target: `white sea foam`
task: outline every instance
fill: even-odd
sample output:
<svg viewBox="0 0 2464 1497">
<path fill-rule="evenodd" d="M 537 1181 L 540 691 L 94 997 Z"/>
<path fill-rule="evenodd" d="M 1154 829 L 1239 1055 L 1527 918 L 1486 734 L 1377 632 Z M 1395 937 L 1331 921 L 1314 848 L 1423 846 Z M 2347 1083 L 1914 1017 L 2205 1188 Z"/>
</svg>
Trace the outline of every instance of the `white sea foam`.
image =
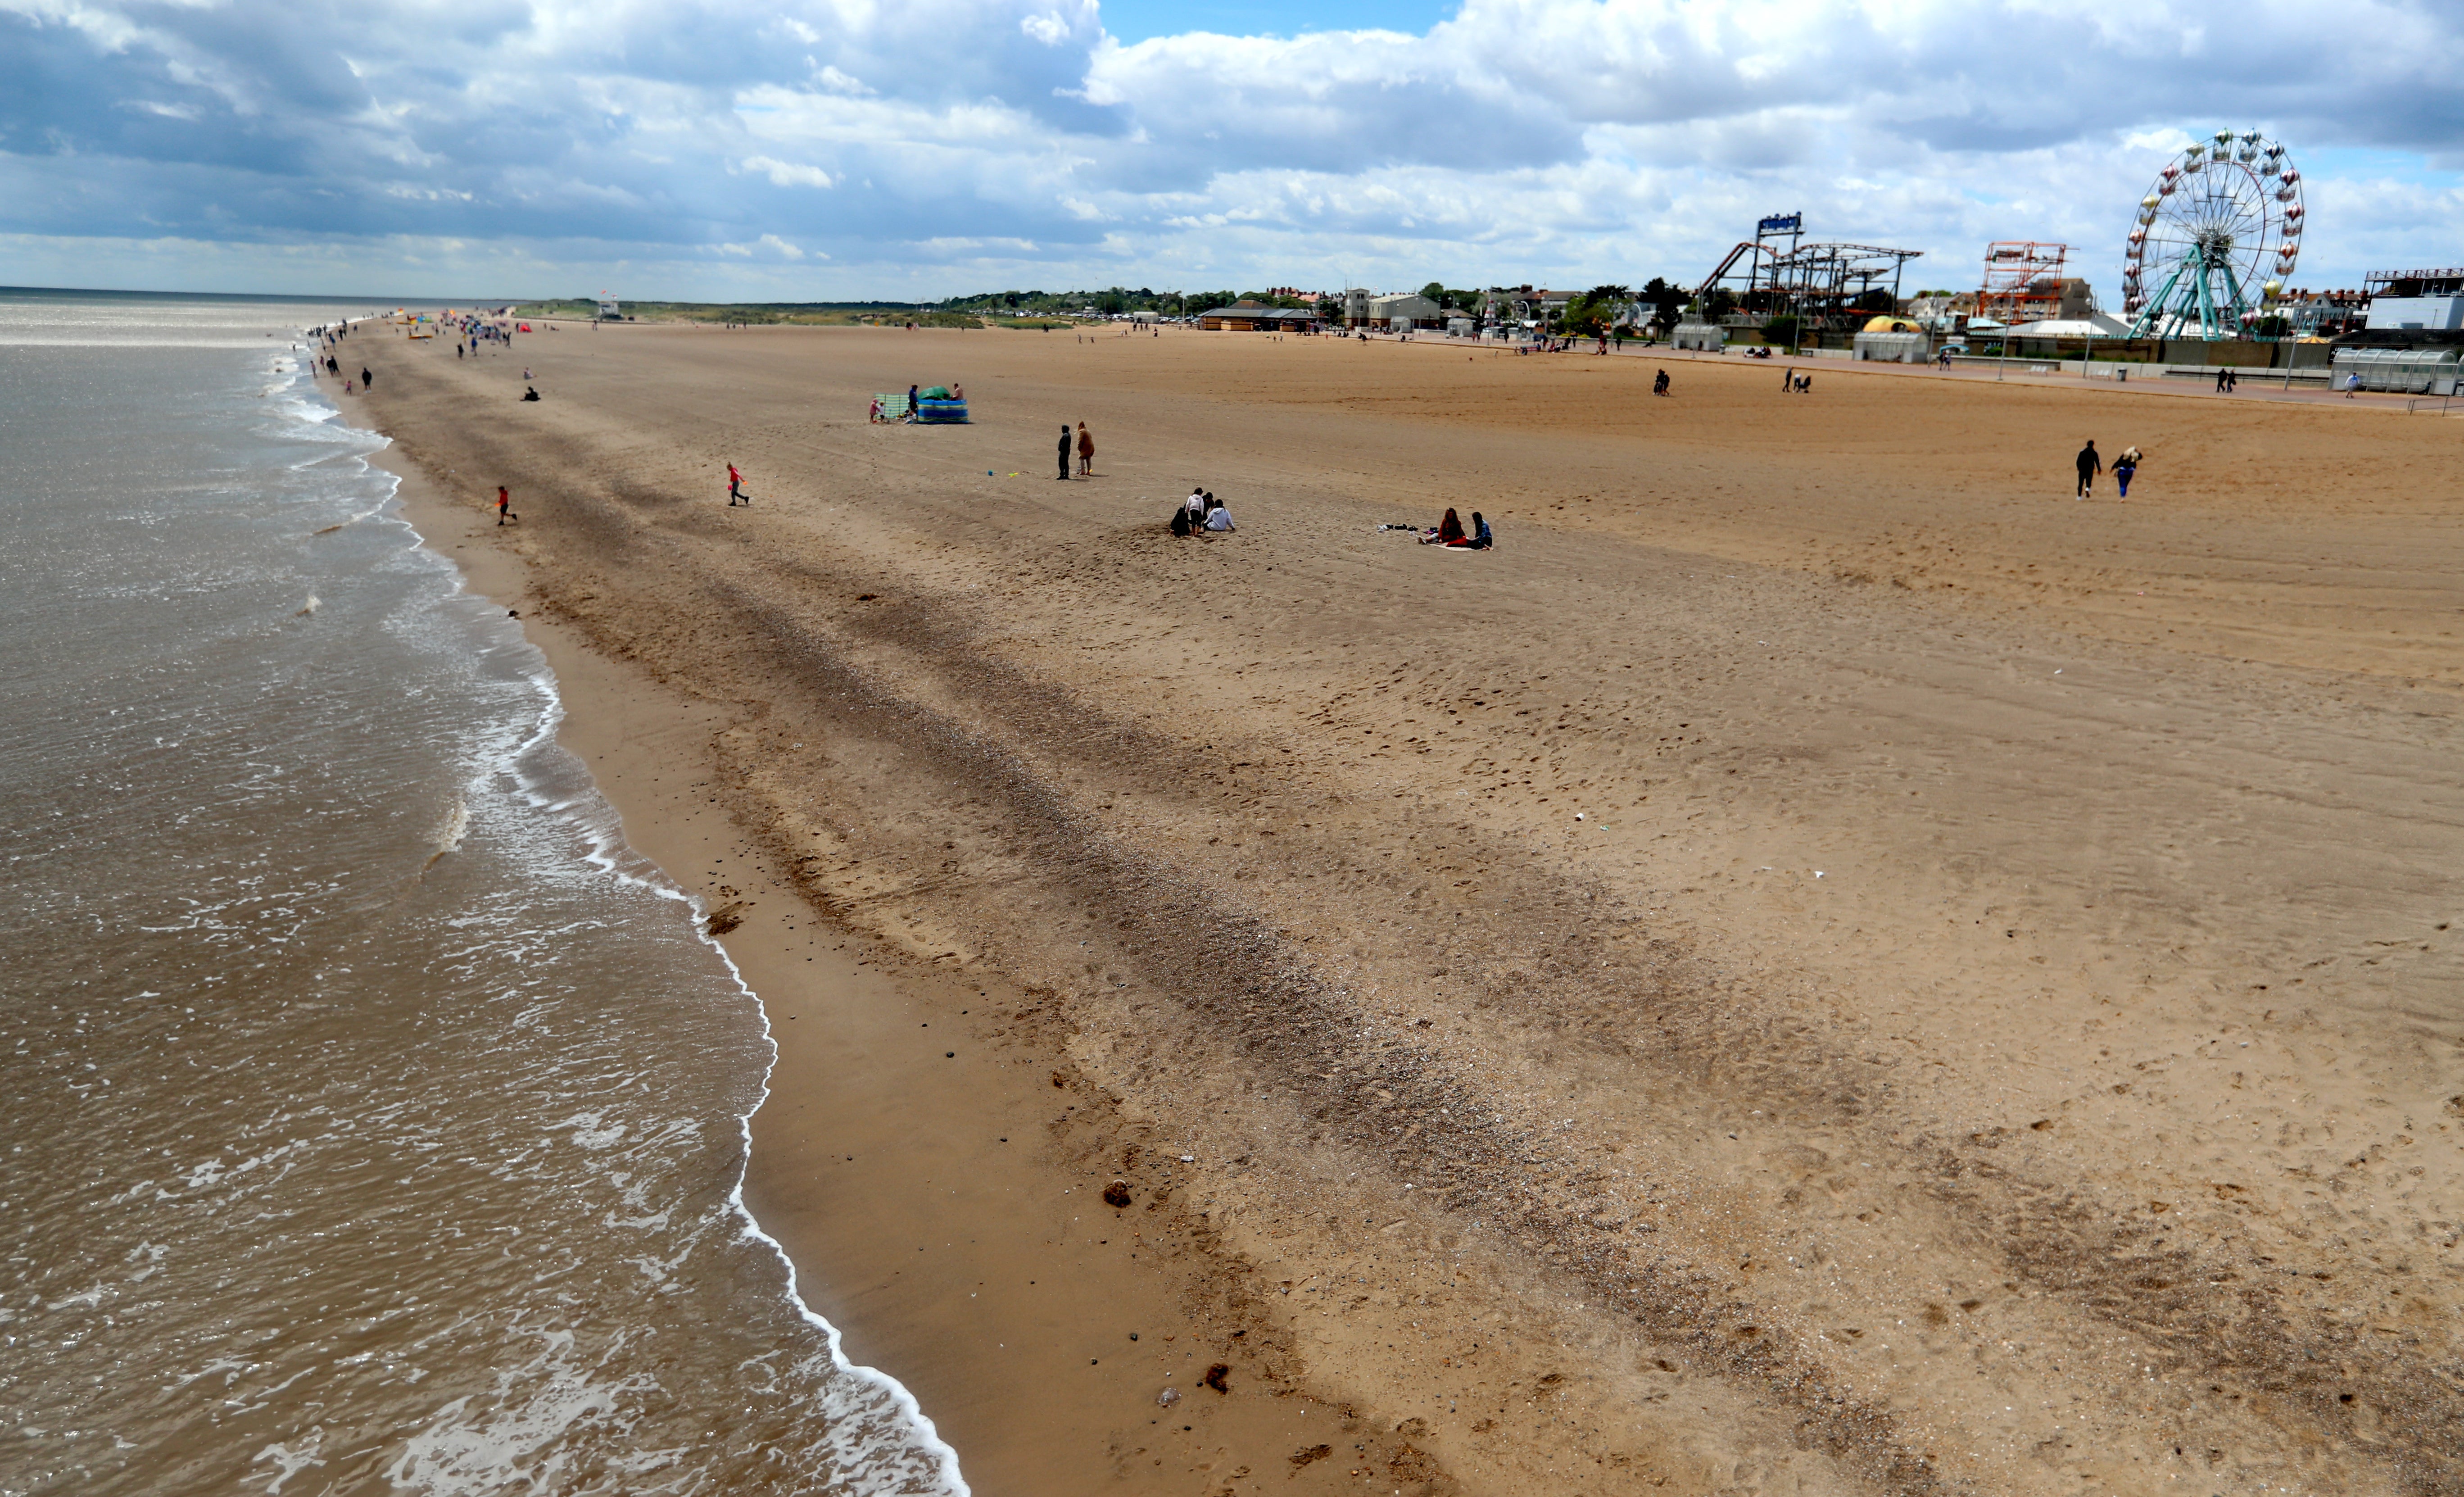
<svg viewBox="0 0 2464 1497">
<path fill-rule="evenodd" d="M 582 858 L 605 876 L 681 905 L 696 936 L 715 955 L 759 1020 L 769 1053 L 758 1099 L 736 1118 L 744 1155 L 752 1151 L 751 1118 L 769 1095 L 769 1072 L 779 1054 L 766 1007 L 720 942 L 705 934 L 705 905 L 625 842 L 615 809 L 588 782 L 587 771 L 555 742 L 566 712 L 553 671 L 513 623 L 490 607 L 488 614 L 538 659 L 527 679 L 539 694 L 539 708 L 526 735 L 490 767 L 517 787 L 533 807 L 561 815 L 583 840 Z M 892 1376 L 847 1357 L 838 1329 L 808 1306 L 800 1292 L 797 1266 L 779 1242 L 765 1231 L 745 1202 L 740 1170 L 727 1199 L 743 1237 L 774 1255 L 785 1274 L 785 1293 L 800 1319 L 824 1337 L 831 1368 L 867 1396 L 835 1398 L 823 1421 L 823 1441 L 830 1447 L 833 1468 L 862 1470 L 876 1464 L 864 1442 L 879 1439 L 873 1403 L 881 1402 L 936 1459 L 941 1487 L 953 1497 L 970 1497 L 955 1448 L 946 1443 L 911 1392 Z M 571 1141 L 592 1150 L 612 1144 L 623 1131 L 606 1129 L 597 1114 L 581 1114 L 568 1121 L 578 1128 Z M 397 495 L 388 499 L 396 518 L 427 553 L 453 572 L 456 590 L 465 590 L 458 567 L 426 541 L 400 508 Z M 564 1387 L 556 1395 L 560 1407 L 581 1408 L 588 1401 L 578 1387 Z M 491 1436 L 486 1448 L 502 1449 L 502 1443 Z M 458 1447 L 463 1457 L 478 1447 Z"/>
<path fill-rule="evenodd" d="M 122 547 L 26 548 L 52 533 L 30 509 L 0 562 L 56 695 L 29 723 L 72 725 L 0 761 L 0 809 L 47 809 L 0 821 L 0 837 L 77 836 L 77 858 L 15 858 L 29 938 L 12 950 L 11 984 L 42 1002 L 0 1003 L 25 1101 L 10 1164 L 30 1295 L 0 1310 L 11 1335 L 11 1464 L 79 1473 L 94 1490 L 143 1489 L 174 1469 L 201 1488 L 294 1493 L 322 1486 L 348 1452 L 419 1492 L 709 1491 L 724 1470 L 735 1492 L 966 1493 L 956 1456 L 895 1378 L 852 1363 L 743 1200 L 743 1160 L 778 1052 L 758 998 L 698 924 L 699 905 L 632 848 L 583 765 L 555 743 L 563 703 L 539 653 L 400 517 L 395 480 L 367 461 L 385 439 L 345 426 L 283 341 L 241 362 L 185 343 L 178 429 L 108 492 Z M 77 381 L 111 388 L 113 364 L 77 354 L 38 382 L 60 451 L 85 461 Z M 268 627 L 269 602 L 322 597 L 315 629 Z M 118 995 L 84 980 L 97 969 L 121 975 Z"/>
</svg>

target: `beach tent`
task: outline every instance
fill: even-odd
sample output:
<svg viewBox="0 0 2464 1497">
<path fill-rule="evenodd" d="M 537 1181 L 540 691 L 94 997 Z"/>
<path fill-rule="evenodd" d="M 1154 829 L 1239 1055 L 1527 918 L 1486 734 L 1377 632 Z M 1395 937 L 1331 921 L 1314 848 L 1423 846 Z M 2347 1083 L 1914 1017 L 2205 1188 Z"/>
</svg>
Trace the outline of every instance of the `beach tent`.
<svg viewBox="0 0 2464 1497">
<path fill-rule="evenodd" d="M 2094 314 L 2084 318 L 2048 319 L 2010 326 L 2005 335 L 2012 339 L 2077 340 L 2098 338 L 2123 338 L 2129 336 L 2130 326 L 2120 319 L 2104 314 Z M 1979 324 L 1971 322 L 1970 330 L 1975 331 Z"/>
</svg>

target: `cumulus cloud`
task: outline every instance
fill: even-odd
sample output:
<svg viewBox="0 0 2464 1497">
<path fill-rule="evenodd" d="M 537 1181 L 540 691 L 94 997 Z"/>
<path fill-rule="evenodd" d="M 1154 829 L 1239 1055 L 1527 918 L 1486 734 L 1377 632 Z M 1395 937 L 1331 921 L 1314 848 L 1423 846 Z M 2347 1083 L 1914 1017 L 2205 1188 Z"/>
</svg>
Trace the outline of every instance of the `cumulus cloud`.
<svg viewBox="0 0 2464 1497">
<path fill-rule="evenodd" d="M 1373 30 L 1276 36 L 1172 35 L 1126 45 L 1106 33 L 1096 0 L 728 0 L 605 8 L 544 0 L 518 9 L 455 0 L 193 4 L 187 0 L 0 0 L 0 279 L 32 280 L 59 245 L 92 242 L 91 265 L 196 267 L 225 283 L 253 248 L 273 290 L 306 264 L 356 266 L 350 287 L 460 292 L 435 276 L 519 271 L 673 296 L 919 296 L 1010 284 L 1570 281 L 1698 275 L 1763 212 L 1802 209 L 1816 235 L 1923 248 L 1920 281 L 1964 285 L 1991 237 L 2070 239 L 2110 288 L 2130 205 L 2171 149 L 2218 124 L 2259 127 L 2291 143 L 2314 187 L 2304 280 L 2350 279 L 2377 262 L 2453 259 L 2464 246 L 2464 85 L 2447 64 L 2464 41 L 2464 11 L 2398 0 L 2251 0 L 2225 25 L 2212 5 L 2168 0 L 1471 0 L 1422 34 Z"/>
<path fill-rule="evenodd" d="M 799 186 L 825 188 L 834 186 L 831 176 L 820 168 L 806 165 L 780 161 L 767 156 L 756 155 L 745 159 L 741 164 L 742 170 L 762 172 L 775 186 Z"/>
</svg>

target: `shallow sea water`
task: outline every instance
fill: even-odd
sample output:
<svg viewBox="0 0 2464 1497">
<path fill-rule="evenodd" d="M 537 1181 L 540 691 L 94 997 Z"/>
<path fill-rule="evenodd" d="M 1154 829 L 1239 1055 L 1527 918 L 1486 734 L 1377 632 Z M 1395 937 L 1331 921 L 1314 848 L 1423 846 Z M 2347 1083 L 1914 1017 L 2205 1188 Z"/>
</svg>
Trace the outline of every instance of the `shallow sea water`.
<svg viewBox="0 0 2464 1497">
<path fill-rule="evenodd" d="M 954 1456 L 893 1379 L 848 1364 L 739 1201 L 745 1130 L 773 1057 L 764 1017 L 671 880 L 629 851 L 583 767 L 553 742 L 560 704 L 541 657 L 398 517 L 370 436 L 342 428 L 292 352 L 294 331 L 364 307 L 0 293 L 0 1045 L 9 1082 L 0 1099 L 0 1492 L 963 1493 Z"/>
</svg>

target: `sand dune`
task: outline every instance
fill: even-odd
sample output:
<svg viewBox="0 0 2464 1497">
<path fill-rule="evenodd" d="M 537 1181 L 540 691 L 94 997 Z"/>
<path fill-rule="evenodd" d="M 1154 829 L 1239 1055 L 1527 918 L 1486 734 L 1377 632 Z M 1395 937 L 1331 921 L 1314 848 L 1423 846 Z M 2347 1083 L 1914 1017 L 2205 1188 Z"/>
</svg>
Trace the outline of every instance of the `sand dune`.
<svg viewBox="0 0 2464 1497">
<path fill-rule="evenodd" d="M 749 1192 L 857 1354 L 909 1381 L 986 1491 L 2433 1491 L 2458 1484 L 2464 1025 L 2457 964 L 2458 424 L 2352 403 L 1841 371 L 1786 397 L 1768 364 L 1560 357 L 1187 333 L 1075 342 L 1038 333 L 632 328 L 535 334 L 514 357 L 467 363 L 379 340 L 369 413 L 468 522 L 510 482 L 522 527 L 451 538 L 523 563 L 489 577 L 561 645 L 578 734 L 644 848 L 745 922 L 728 936 L 783 1031 Z M 868 395 L 917 382 L 965 385 L 974 427 L 870 427 Z M 2129 502 L 2071 500 L 2070 456 L 2083 437 L 2149 453 Z M 1454 507 L 1491 518 L 1499 549 L 1454 555 L 1375 528 Z M 1239 534 L 1177 541 L 1162 520 L 1194 482 L 1233 505 Z M 1085 419 L 1099 441 L 1094 480 L 1055 483 L 1052 436 Z M 755 506 L 725 506 L 726 463 L 745 470 Z M 518 406 L 517 359 L 548 399 Z"/>
</svg>

